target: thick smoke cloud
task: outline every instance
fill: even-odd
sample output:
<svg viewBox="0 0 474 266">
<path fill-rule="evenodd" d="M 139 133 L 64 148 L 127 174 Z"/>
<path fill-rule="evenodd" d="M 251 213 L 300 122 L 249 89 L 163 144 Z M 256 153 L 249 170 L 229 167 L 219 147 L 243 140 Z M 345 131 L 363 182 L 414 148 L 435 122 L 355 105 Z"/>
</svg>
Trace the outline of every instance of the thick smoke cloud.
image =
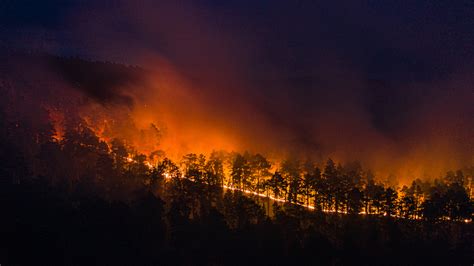
<svg viewBox="0 0 474 266">
<path fill-rule="evenodd" d="M 68 38 L 58 37 L 59 44 L 87 57 L 141 66 L 147 70 L 145 75 L 118 72 L 89 76 L 69 71 L 67 65 L 56 64 L 62 77 L 72 85 L 79 83 L 82 91 L 106 107 L 102 112 L 127 118 L 139 129 L 147 129 L 153 123 L 162 139 L 159 144 L 167 153 L 208 152 L 213 149 L 246 150 L 265 153 L 274 158 L 295 155 L 302 158 L 310 157 L 322 161 L 330 156 L 340 161 L 359 160 L 383 175 L 394 174 L 403 179 L 439 174 L 446 170 L 473 164 L 474 113 L 472 87 L 473 47 L 465 47 L 474 37 L 474 31 L 466 25 L 473 22 L 472 10 L 460 4 L 450 8 L 425 2 L 414 5 L 411 13 L 396 4 L 385 6 L 376 4 L 356 5 L 351 2 L 336 6 L 329 3 L 316 3 L 274 1 L 257 4 L 244 1 L 223 3 L 183 1 L 83 1 L 72 8 L 66 8 L 60 20 L 66 28 Z M 120 105 L 126 106 L 125 110 L 118 111 Z"/>
</svg>

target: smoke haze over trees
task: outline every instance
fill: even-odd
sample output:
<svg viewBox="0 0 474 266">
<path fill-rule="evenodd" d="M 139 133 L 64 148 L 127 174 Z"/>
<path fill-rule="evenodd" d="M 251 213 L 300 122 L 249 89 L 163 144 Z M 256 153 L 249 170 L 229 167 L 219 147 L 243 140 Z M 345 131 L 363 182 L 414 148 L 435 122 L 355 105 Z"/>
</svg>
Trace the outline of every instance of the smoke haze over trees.
<svg viewBox="0 0 474 266">
<path fill-rule="evenodd" d="M 57 1 L 7 0 L 0 3 L 0 265 L 60 264 L 195 265 L 359 265 L 471 265 L 473 261 L 474 165 L 474 5 L 469 1 L 409 1 L 355 3 L 351 1 L 235 1 L 193 0 L 175 1 L 79 0 Z"/>
<path fill-rule="evenodd" d="M 112 99 L 125 106 L 135 103 L 131 117 L 145 128 L 152 122 L 160 128 L 167 127 L 166 137 L 180 147 L 179 156 L 207 147 L 212 143 L 215 148 L 265 152 L 281 159 L 290 153 L 320 159 L 331 157 L 341 161 L 359 160 L 369 167 L 387 176 L 393 174 L 408 184 L 412 179 L 423 176 L 441 177 L 446 170 L 472 165 L 474 123 L 472 113 L 472 71 L 474 64 L 472 49 L 464 46 L 472 43 L 472 7 L 463 0 L 448 7 L 443 4 L 423 1 L 412 6 L 414 14 L 407 14 L 400 3 L 387 6 L 375 4 L 366 5 L 318 3 L 309 4 L 276 2 L 253 4 L 246 1 L 217 4 L 212 1 L 177 3 L 173 1 L 143 1 L 139 4 L 128 1 L 95 2 L 91 1 L 71 1 L 53 6 L 44 5 L 52 14 L 36 14 L 28 22 L 16 17 L 5 24 L 5 45 L 25 48 L 38 42 L 43 44 L 32 48 L 53 53 L 139 65 L 150 71 L 142 77 L 146 84 L 108 84 L 111 89 L 86 85 L 79 88 L 103 103 Z M 24 43 L 17 33 L 22 31 L 35 37 L 33 23 L 45 34 Z M 7 4 L 4 21 L 8 19 L 8 12 L 20 10 L 22 3 Z M 77 83 L 64 67 L 61 78 Z M 206 144 L 204 135 L 213 136 Z M 331 10 L 330 16 L 323 10 Z"/>
</svg>

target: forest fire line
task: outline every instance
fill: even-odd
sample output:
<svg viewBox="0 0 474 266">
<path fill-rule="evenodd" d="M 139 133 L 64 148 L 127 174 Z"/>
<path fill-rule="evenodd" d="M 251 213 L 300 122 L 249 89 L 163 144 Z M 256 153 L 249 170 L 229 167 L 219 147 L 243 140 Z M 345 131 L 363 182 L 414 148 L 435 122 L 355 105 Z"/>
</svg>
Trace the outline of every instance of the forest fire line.
<svg viewBox="0 0 474 266">
<path fill-rule="evenodd" d="M 195 152 L 199 154 L 211 154 L 214 150 L 233 151 L 245 151 L 230 140 L 227 144 L 225 139 L 216 140 L 214 139 L 209 139 L 201 144 L 199 138 L 194 141 L 195 145 L 191 147 L 182 144 L 180 140 L 173 139 L 173 134 L 164 126 L 157 127 L 154 123 L 144 124 L 138 127 L 136 122 L 133 121 L 140 118 L 128 117 L 130 125 L 126 128 L 119 126 L 122 122 L 119 121 L 124 118 L 114 118 L 102 110 L 104 108 L 95 105 L 92 109 L 88 108 L 84 108 L 79 114 L 82 120 L 83 125 L 92 131 L 99 139 L 111 147 L 111 143 L 115 138 L 123 141 L 125 145 L 139 154 L 143 154 L 147 156 L 147 163 L 154 165 L 160 159 L 166 157 L 178 161 L 185 155 L 191 152 Z M 388 172 L 376 168 L 376 177 L 382 182 L 387 182 L 391 185 L 410 185 L 412 181 L 418 178 L 428 178 L 432 179 L 443 176 L 429 176 L 421 174 L 415 174 L 410 165 L 404 168 L 393 172 L 404 173 L 412 173 L 407 176 L 394 175 L 392 171 Z M 47 108 L 55 134 L 54 138 L 59 142 L 63 139 L 66 131 L 66 115 L 57 108 Z M 288 155 L 280 154 L 270 154 L 271 160 L 276 162 L 285 160 Z M 301 156 L 296 154 L 296 157 L 302 159 L 311 157 Z M 206 143 L 215 143 L 215 146 L 209 145 Z M 411 165 L 417 165 L 413 161 Z"/>
<path fill-rule="evenodd" d="M 250 195 L 257 196 L 262 198 L 269 199 L 273 201 L 283 203 L 287 203 L 295 205 L 306 208 L 310 210 L 317 210 L 317 207 L 314 205 L 310 205 L 297 202 L 290 202 L 284 198 L 279 198 L 268 194 L 259 193 L 251 190 L 245 189 L 241 189 L 234 187 L 231 185 L 222 185 L 222 189 L 223 188 L 227 190 L 238 191 Z M 423 217 L 409 217 L 403 216 L 398 213 L 387 214 L 386 212 L 380 213 L 376 212 L 370 213 L 365 212 L 367 211 L 361 211 L 354 214 L 363 215 L 372 215 L 376 216 L 380 215 L 385 216 L 389 215 L 391 217 L 400 219 L 404 219 L 421 220 Z M 319 210 L 325 213 L 349 214 L 349 212 L 343 210 L 329 209 L 321 209 Z M 173 178 L 166 172 L 164 175 L 167 180 Z M 463 222 L 468 223 L 472 222 L 472 219 L 464 219 Z M 448 221 L 452 218 L 445 216 L 441 218 Z M 400 194 L 397 199 L 398 201 L 402 200 L 402 196 Z M 187 178 L 182 176 L 179 178 Z"/>
<path fill-rule="evenodd" d="M 168 157 L 181 166 L 183 157 L 193 153 L 206 155 L 205 166 L 214 154 L 213 162 L 221 161 L 226 183 L 245 190 L 272 180 L 276 199 L 285 198 L 291 202 L 305 201 L 307 190 L 304 185 L 306 174 L 313 170 L 303 169 L 306 162 L 319 167 L 321 178 L 325 181 L 309 190 L 314 194 L 316 189 L 323 201 L 317 209 L 330 211 L 337 208 L 337 212 L 347 211 L 348 200 L 363 201 L 363 196 L 370 195 L 372 201 L 387 201 L 383 197 L 394 198 L 415 209 L 405 210 L 414 218 L 424 202 L 431 204 L 432 188 L 439 189 L 442 196 L 450 197 L 457 193 L 466 194 L 468 199 L 472 198 L 472 170 L 463 157 L 450 153 L 452 147 L 447 139 L 442 139 L 439 151 L 428 152 L 433 145 L 423 144 L 428 148 L 420 149 L 417 143 L 411 144 L 408 157 L 379 141 L 375 146 L 371 141 L 361 141 L 357 147 L 345 142 L 351 139 L 335 133 L 342 128 L 351 128 L 351 121 L 342 121 L 328 117 L 317 129 L 322 145 L 308 150 L 288 140 L 294 139 L 295 135 L 284 133 L 292 130 L 291 123 L 276 130 L 274 124 L 258 115 L 244 115 L 240 109 L 254 111 L 254 107 L 237 102 L 230 108 L 206 98 L 209 91 L 198 94 L 196 88 L 173 71 L 170 79 L 164 75 L 152 77 L 140 88 L 113 88 L 114 101 L 104 101 L 68 87 L 61 92 L 61 101 L 55 103 L 48 97 L 38 102 L 27 88 L 23 93 L 28 101 L 12 100 L 5 108 L 12 121 L 18 121 L 21 113 L 47 114 L 47 120 L 27 118 L 22 123 L 27 124 L 33 120 L 40 123 L 41 127 L 51 125 L 53 132 L 52 139 L 61 147 L 70 140 L 74 142 L 83 141 L 92 143 L 82 143 L 80 147 L 93 148 L 96 144 L 112 155 L 115 148 L 123 149 L 122 156 L 128 164 L 139 164 L 150 170 Z M 451 173 L 447 179 L 461 179 L 464 193 L 460 187 L 452 186 L 450 181 L 440 185 L 435 183 L 435 178 L 442 180 L 447 175 L 423 175 L 423 169 L 440 163 L 434 172 L 461 169 L 461 174 Z M 326 175 L 326 161 L 329 157 L 335 159 L 334 172 Z M 247 174 L 255 165 L 271 174 Z M 13 85 L 5 89 L 14 100 L 17 93 Z M 118 95 L 120 99 L 131 97 L 133 104 L 127 105 L 120 101 L 116 102 Z M 352 164 L 353 159 L 360 159 L 362 164 Z M 396 197 L 390 194 L 389 187 L 396 191 Z M 353 155 L 357 151 L 361 151 L 360 158 Z M 379 210 L 382 206 L 369 207 Z M 360 136 L 368 136 L 362 130 Z M 228 112 L 235 107 L 236 113 Z M 335 144 L 329 151 L 324 149 Z M 257 156 L 260 151 L 264 160 Z M 366 156 L 366 151 L 370 151 L 371 156 Z M 392 152 L 397 155 L 392 161 Z M 253 189 L 258 194 L 262 189 Z M 363 185 L 357 179 L 364 179 Z M 79 140 L 70 138 L 80 136 Z M 412 174 L 403 175 L 404 171 Z M 343 201 L 336 203 L 336 198 Z M 376 211 L 365 211 L 369 214 Z"/>
<path fill-rule="evenodd" d="M 375 203 L 370 204 L 363 209 L 362 203 L 364 196 L 360 198 L 359 210 L 338 209 L 334 207 L 327 208 L 308 203 L 304 203 L 305 199 L 304 195 L 296 194 L 297 199 L 292 201 L 285 197 L 280 197 L 276 195 L 272 195 L 270 184 L 271 180 L 262 180 L 264 193 L 259 192 L 251 189 L 246 189 L 239 187 L 239 184 L 235 184 L 232 179 L 227 177 L 223 172 L 223 179 L 220 187 L 226 190 L 237 191 L 251 196 L 255 196 L 276 202 L 296 205 L 311 210 L 318 210 L 325 213 L 366 215 L 381 216 L 389 216 L 395 218 L 401 219 L 420 220 L 424 218 L 423 215 L 422 207 L 426 200 L 425 194 L 419 195 L 412 214 L 407 215 L 407 210 L 403 210 L 402 202 L 406 201 L 407 187 L 402 189 L 398 188 L 395 192 L 395 198 L 392 198 L 394 206 L 387 210 L 374 209 Z M 174 178 L 183 179 L 197 183 L 202 181 L 187 177 L 185 174 L 187 165 L 179 168 L 179 173 L 174 175 L 168 172 L 163 172 L 163 176 L 168 183 Z M 142 162 L 152 171 L 159 167 L 159 163 L 154 165 L 147 161 Z M 471 223 L 473 218 L 458 219 L 460 218 L 454 218 L 465 223 Z M 124 158 L 131 163 L 138 163 L 131 156 Z M 442 216 L 438 218 L 447 221 L 452 220 L 453 218 L 448 216 Z M 317 199 L 318 195 L 306 195 L 306 201 L 309 202 L 309 197 Z M 466 215 L 470 216 L 468 207 Z M 291 189 L 287 187 L 281 189 L 286 190 Z M 317 191 L 317 188 L 311 187 Z M 367 186 L 363 189 L 368 189 Z M 210 184 L 204 184 L 210 186 Z"/>
<path fill-rule="evenodd" d="M 220 151 L 207 153 L 208 158 L 202 154 L 189 154 L 172 158 L 173 161 L 179 162 L 180 178 L 186 178 L 185 172 L 189 172 L 191 167 L 203 177 L 213 171 L 220 171 L 221 187 L 228 190 L 239 191 L 249 195 L 265 198 L 278 202 L 295 204 L 313 210 L 317 209 L 323 212 L 347 214 L 351 213 L 363 215 L 373 214 L 400 218 L 419 219 L 423 217 L 422 210 L 433 196 L 432 191 L 435 187 L 428 181 L 417 180 L 412 183 L 402 187 L 388 183 L 384 179 L 374 175 L 368 170 L 363 170 L 359 164 L 336 164 L 331 161 L 326 165 L 322 164 L 320 169 L 313 161 L 302 161 L 296 158 L 274 159 L 270 162 L 260 154 L 256 154 Z M 126 140 L 122 141 L 129 154 L 123 158 L 128 164 L 143 164 L 149 171 L 153 171 L 168 157 L 166 152 L 160 149 L 163 136 L 155 135 L 160 130 L 153 125 L 148 129 L 152 136 L 145 141 L 151 141 L 155 144 L 146 144 L 147 148 L 141 150 L 140 140 L 131 142 Z M 106 118 L 102 120 L 92 119 L 87 115 L 82 121 L 84 126 L 101 142 L 105 143 L 109 153 L 113 153 L 114 145 L 120 133 L 112 131 L 114 119 Z M 61 145 L 70 129 L 66 128 L 65 115 L 57 110 L 49 109 L 50 119 L 54 130 L 53 139 Z M 469 200 L 472 195 L 472 175 L 468 172 L 460 173 L 448 173 L 446 180 L 460 182 Z M 173 175 L 165 171 L 163 176 L 167 180 L 173 179 Z M 218 165 L 220 169 L 212 169 L 211 162 Z M 386 207 L 381 201 L 391 205 L 388 210 L 382 210 Z M 140 134 L 146 138 L 146 130 L 140 130 Z M 447 220 L 452 218 L 447 216 L 442 216 L 438 219 Z M 355 201 L 354 206 L 350 206 L 350 201 Z M 462 220 L 470 222 L 471 217 Z M 446 185 L 445 190 L 451 185 Z M 338 203 L 336 197 L 340 198 Z"/>
<path fill-rule="evenodd" d="M 249 85 L 247 93 L 229 96 L 225 93 L 219 94 L 221 88 L 211 83 L 197 82 L 181 72 L 179 67 L 168 61 L 156 62 L 155 68 L 145 71 L 138 68 L 100 62 L 90 62 L 78 59 L 55 58 L 61 64 L 54 69 L 41 63 L 33 72 L 49 80 L 38 82 L 51 91 L 40 100 L 27 87 L 18 92 L 19 82 L 11 81 L 7 93 L 12 100 L 13 113 L 40 114 L 43 110 L 29 110 L 39 105 L 48 112 L 48 122 L 55 128 L 57 142 L 62 139 L 70 120 L 81 120 L 101 140 L 109 144 L 115 139 L 123 141 L 139 153 L 156 158 L 167 157 L 177 161 L 190 152 L 209 154 L 214 150 L 238 151 L 242 153 L 247 150 L 264 154 L 273 161 L 282 161 L 289 156 L 297 157 L 302 160 L 309 158 L 321 164 L 329 157 L 338 162 L 360 161 L 362 165 L 372 170 L 379 179 L 392 183 L 409 185 L 414 179 L 433 179 L 442 177 L 447 171 L 455 169 L 469 169 L 472 165 L 472 145 L 470 139 L 470 122 L 463 120 L 464 105 L 458 105 L 453 109 L 441 104 L 433 119 L 424 109 L 414 121 L 415 125 L 405 129 L 401 135 L 387 136 L 376 130 L 360 105 L 348 110 L 343 108 L 338 112 L 334 112 L 333 107 L 318 102 L 321 109 L 314 113 L 294 113 L 289 110 L 291 105 L 270 92 L 254 98 L 251 91 L 259 89 Z M 137 83 L 116 81 L 136 72 L 140 73 Z M 106 76 L 100 74 L 118 68 L 118 74 Z M 465 90 L 462 86 L 456 91 L 466 100 Z M 319 97 L 313 96 L 323 102 L 326 91 L 321 91 Z M 445 96 L 449 102 L 459 102 L 451 97 Z M 432 129 L 431 121 L 444 120 L 436 122 L 436 128 Z M 85 81 L 78 73 L 87 73 Z M 263 103 L 253 101 L 262 98 Z M 24 102 L 18 97 L 26 97 Z M 60 70 L 68 69 L 66 74 Z M 156 159 L 148 159 L 153 163 Z"/>
</svg>

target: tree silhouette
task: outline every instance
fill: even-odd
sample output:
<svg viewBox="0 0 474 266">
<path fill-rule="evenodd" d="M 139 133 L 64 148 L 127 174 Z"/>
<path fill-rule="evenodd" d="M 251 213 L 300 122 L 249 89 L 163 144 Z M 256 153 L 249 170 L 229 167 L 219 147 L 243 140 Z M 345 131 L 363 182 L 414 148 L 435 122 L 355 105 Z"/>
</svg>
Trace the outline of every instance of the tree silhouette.
<svg viewBox="0 0 474 266">
<path fill-rule="evenodd" d="M 336 209 L 337 207 L 334 200 L 335 195 L 337 190 L 339 174 L 336 168 L 336 166 L 332 159 L 328 159 L 328 160 L 325 166 L 323 176 L 323 181 L 326 185 L 326 188 L 324 192 L 325 196 L 325 205 L 326 209 L 332 209 L 332 208 Z"/>
<path fill-rule="evenodd" d="M 455 220 L 472 219 L 473 207 L 473 203 L 469 199 L 469 197 L 464 187 L 458 182 L 450 184 L 446 193 L 446 207 L 447 213 L 450 219 Z"/>
<path fill-rule="evenodd" d="M 256 180 L 256 184 L 252 189 L 258 193 L 260 193 L 262 186 L 261 180 L 267 180 L 271 175 L 270 171 L 271 165 L 266 158 L 262 155 L 257 153 L 251 157 L 250 164 L 251 171 L 253 176 L 254 176 L 253 180 Z"/>
<path fill-rule="evenodd" d="M 313 173 L 311 172 L 314 170 L 307 169 L 303 175 L 301 187 L 301 192 L 304 197 L 304 202 L 306 205 L 310 205 L 310 199 L 312 199 L 314 194 L 313 192 L 315 187 L 316 178 L 315 178 Z"/>
<path fill-rule="evenodd" d="M 363 201 L 362 203 L 363 196 L 363 192 L 360 191 L 359 188 L 355 187 L 349 191 L 348 195 L 347 208 L 347 212 L 351 214 L 359 214 L 363 206 Z"/>
<path fill-rule="evenodd" d="M 233 156 L 231 167 L 231 174 L 232 186 L 234 186 L 239 189 L 245 189 L 248 185 L 248 178 L 250 178 L 251 174 L 251 172 L 248 160 L 247 160 L 246 156 L 242 156 L 242 155 L 238 153 Z"/>
<path fill-rule="evenodd" d="M 288 180 L 288 191 L 287 198 L 288 202 L 293 203 L 299 203 L 298 196 L 300 194 L 301 184 L 301 174 L 300 163 L 298 160 L 290 159 L 285 159 L 282 163 L 280 168 L 281 174 L 285 180 Z"/>
<path fill-rule="evenodd" d="M 203 180 L 205 172 L 205 156 L 201 154 L 199 155 L 193 154 L 195 153 L 191 153 L 184 156 L 181 162 L 181 164 L 183 167 L 184 171 L 184 175 L 188 178 L 200 184 L 204 181 Z"/>
<path fill-rule="evenodd" d="M 402 197 L 400 203 L 400 210 L 399 212 L 402 217 L 407 218 L 414 218 L 416 213 L 417 205 L 416 207 L 416 202 L 413 190 L 405 186 L 401 189 Z"/>
<path fill-rule="evenodd" d="M 384 197 L 384 201 L 383 205 L 384 205 L 383 209 L 384 213 L 388 216 L 392 216 L 392 215 L 396 214 L 397 202 L 398 195 L 397 191 L 393 189 L 390 187 L 388 187 L 385 191 Z"/>
<path fill-rule="evenodd" d="M 433 221 L 433 220 L 442 219 L 446 218 L 448 216 L 447 211 L 446 193 L 448 189 L 448 185 L 441 180 L 435 180 L 434 185 L 430 187 L 427 199 L 422 204 L 424 218 Z"/>
<path fill-rule="evenodd" d="M 268 183 L 270 188 L 271 188 L 273 194 L 276 198 L 280 198 L 285 197 L 286 199 L 287 188 L 288 184 L 287 182 L 280 173 L 281 172 L 276 171 L 272 176 Z"/>
<path fill-rule="evenodd" d="M 324 199 L 326 198 L 327 184 L 323 179 L 322 176 L 321 171 L 319 167 L 314 168 L 313 177 L 314 182 L 312 182 L 312 188 L 314 191 L 314 202 L 316 210 L 320 211 L 324 209 L 325 208 L 324 203 Z"/>
</svg>

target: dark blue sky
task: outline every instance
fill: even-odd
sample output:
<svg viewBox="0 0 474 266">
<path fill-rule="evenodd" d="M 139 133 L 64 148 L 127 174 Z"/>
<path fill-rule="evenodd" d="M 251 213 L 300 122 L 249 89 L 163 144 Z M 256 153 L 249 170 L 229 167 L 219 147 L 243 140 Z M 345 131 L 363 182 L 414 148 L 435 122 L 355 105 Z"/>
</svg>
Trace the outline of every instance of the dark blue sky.
<svg viewBox="0 0 474 266">
<path fill-rule="evenodd" d="M 258 61 L 265 66 L 270 65 L 286 72 L 290 75 L 308 72 L 312 64 L 329 52 L 336 54 L 342 60 L 363 69 L 370 76 L 374 78 L 402 79 L 427 78 L 462 68 L 472 67 L 474 56 L 474 3 L 470 1 L 306 1 L 209 1 L 194 1 L 192 5 L 207 11 L 215 17 L 213 23 L 224 31 L 231 27 L 264 43 L 265 52 L 258 55 Z M 44 28 L 50 30 L 74 31 L 67 18 L 78 9 L 97 9 L 97 1 L 85 0 L 52 0 L 46 1 L 24 0 L 5 0 L 0 2 L 0 27 L 4 29 L 19 28 Z M 119 1 L 100 1 L 102 6 L 114 6 Z"/>
</svg>

